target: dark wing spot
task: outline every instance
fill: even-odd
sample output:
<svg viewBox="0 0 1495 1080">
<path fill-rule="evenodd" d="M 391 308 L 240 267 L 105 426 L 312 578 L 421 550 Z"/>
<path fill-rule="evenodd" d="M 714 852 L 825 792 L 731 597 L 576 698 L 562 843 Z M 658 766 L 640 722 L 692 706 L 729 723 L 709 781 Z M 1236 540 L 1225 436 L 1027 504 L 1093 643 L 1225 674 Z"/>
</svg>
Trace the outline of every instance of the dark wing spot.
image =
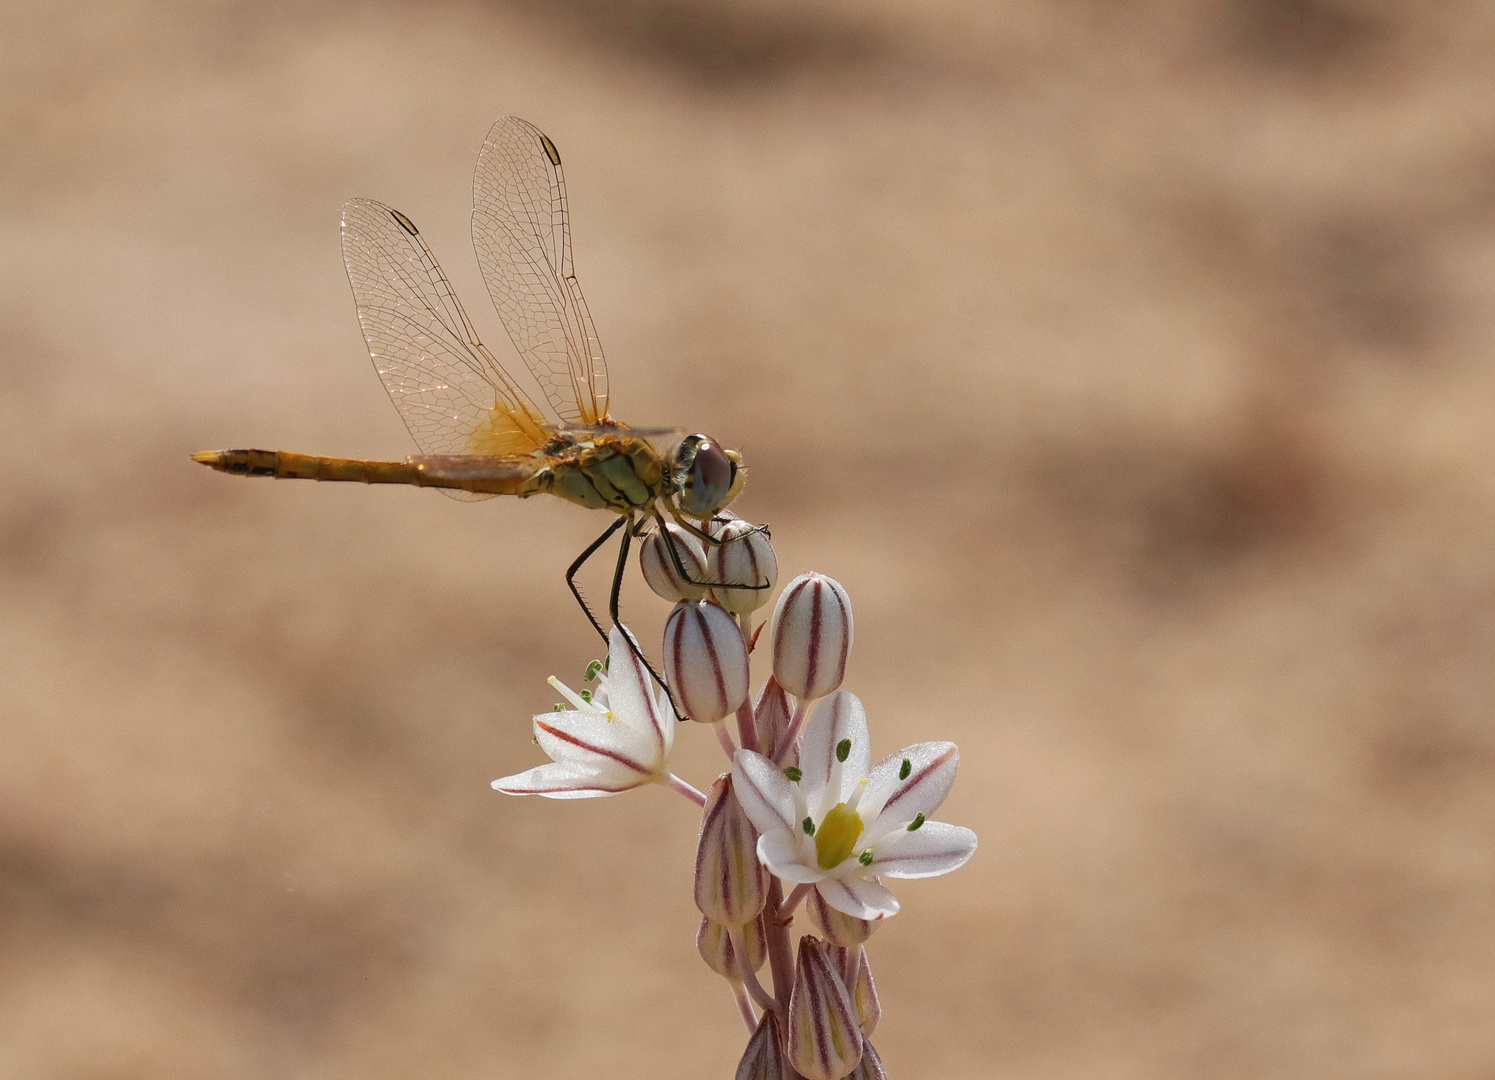
<svg viewBox="0 0 1495 1080">
<path fill-rule="evenodd" d="M 390 213 L 403 228 L 412 236 L 419 235 L 416 227 L 407 217 L 397 210 L 390 209 Z"/>
<path fill-rule="evenodd" d="M 543 146 L 548 156 L 554 165 L 559 167 L 561 163 L 558 151 L 553 142 L 546 136 L 542 133 L 540 137 Z"/>
</svg>

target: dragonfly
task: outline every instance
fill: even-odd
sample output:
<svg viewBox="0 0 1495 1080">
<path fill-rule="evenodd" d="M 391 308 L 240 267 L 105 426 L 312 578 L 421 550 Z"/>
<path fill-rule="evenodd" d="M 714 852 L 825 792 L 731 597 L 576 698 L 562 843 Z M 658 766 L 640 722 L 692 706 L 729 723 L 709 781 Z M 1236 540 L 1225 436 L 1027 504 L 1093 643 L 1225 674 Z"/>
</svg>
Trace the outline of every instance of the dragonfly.
<svg viewBox="0 0 1495 1080">
<path fill-rule="evenodd" d="M 527 121 L 507 115 L 494 123 L 478 157 L 473 187 L 472 238 L 482 276 L 511 341 L 540 395 L 528 397 L 511 371 L 485 346 L 423 237 L 408 216 L 374 200 L 352 199 L 342 207 L 342 251 L 372 363 L 421 453 L 401 461 L 372 461 L 253 449 L 202 451 L 192 459 L 218 471 L 238 475 L 432 487 L 463 501 L 546 494 L 614 515 L 614 521 L 570 564 L 565 577 L 572 594 L 604 641 L 608 633 L 581 593 L 576 574 L 615 533 L 622 533 L 607 611 L 615 626 L 631 539 L 658 528 L 678 576 L 696 587 L 762 589 L 769 584 L 697 581 L 687 570 L 665 517 L 710 546 L 733 541 L 714 536 L 711 525 L 740 492 L 746 477 L 740 453 L 705 435 L 680 428 L 635 428 L 610 417 L 607 368 L 593 322 L 574 271 L 565 182 L 556 144 Z"/>
</svg>

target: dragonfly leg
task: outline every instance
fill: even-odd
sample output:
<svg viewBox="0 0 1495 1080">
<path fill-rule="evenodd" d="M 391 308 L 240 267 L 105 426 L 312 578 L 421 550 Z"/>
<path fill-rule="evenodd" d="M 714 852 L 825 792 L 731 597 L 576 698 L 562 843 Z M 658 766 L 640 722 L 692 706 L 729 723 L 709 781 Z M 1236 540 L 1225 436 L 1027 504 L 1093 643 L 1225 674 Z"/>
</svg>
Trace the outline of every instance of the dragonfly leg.
<svg viewBox="0 0 1495 1080">
<path fill-rule="evenodd" d="M 620 619 L 620 604 L 621 590 L 634 530 L 634 523 L 631 514 L 625 518 L 620 518 L 619 522 L 626 522 L 631 526 L 623 531 L 609 599 L 609 614 L 614 624 L 622 630 L 631 650 L 666 694 L 677 718 L 683 721 L 689 719 L 680 709 L 667 683 L 644 654 L 633 633 Z M 599 540 L 598 545 L 610 534 L 610 530 Z"/>
<path fill-rule="evenodd" d="M 628 519 L 623 517 L 619 517 L 575 559 L 566 572 L 566 583 L 593 627 L 606 642 L 608 634 L 589 606 L 575 580 L 576 575 L 587 561 Z M 611 605 L 611 612 L 616 622 L 617 588 L 619 583 L 615 583 L 615 587 Z"/>
<path fill-rule="evenodd" d="M 696 587 L 731 589 L 758 590 L 770 588 L 773 582 L 752 584 L 700 581 L 694 580 L 685 568 L 674 540 L 666 525 L 663 517 L 656 508 L 655 514 L 662 537 L 676 571 L 685 582 Z M 672 507 L 672 514 L 682 527 L 718 546 L 738 540 L 760 531 L 767 535 L 767 526 L 757 526 L 752 530 L 726 540 L 711 537 L 680 516 L 674 514 Z"/>
</svg>

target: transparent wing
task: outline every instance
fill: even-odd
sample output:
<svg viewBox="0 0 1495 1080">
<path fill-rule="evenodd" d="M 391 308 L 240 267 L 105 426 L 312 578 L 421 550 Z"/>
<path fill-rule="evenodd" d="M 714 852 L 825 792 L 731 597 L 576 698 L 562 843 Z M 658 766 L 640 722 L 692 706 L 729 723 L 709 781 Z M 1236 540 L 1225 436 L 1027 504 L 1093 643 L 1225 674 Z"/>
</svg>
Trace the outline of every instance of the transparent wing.
<svg viewBox="0 0 1495 1080">
<path fill-rule="evenodd" d="M 473 240 L 479 264 L 491 297 L 512 340 L 557 416 L 567 424 L 594 425 L 608 418 L 607 372 L 598 338 L 573 269 L 565 188 L 559 155 L 551 141 L 530 124 L 515 117 L 502 117 L 492 127 L 480 154 L 474 180 Z"/>
<path fill-rule="evenodd" d="M 481 343 L 430 250 L 407 217 L 378 202 L 358 199 L 345 203 L 342 218 L 343 253 L 363 332 L 377 373 L 419 448 L 427 454 L 513 454 L 535 449 L 546 441 L 537 415 Z M 454 497 L 471 499 L 489 496 L 455 491 Z"/>
</svg>

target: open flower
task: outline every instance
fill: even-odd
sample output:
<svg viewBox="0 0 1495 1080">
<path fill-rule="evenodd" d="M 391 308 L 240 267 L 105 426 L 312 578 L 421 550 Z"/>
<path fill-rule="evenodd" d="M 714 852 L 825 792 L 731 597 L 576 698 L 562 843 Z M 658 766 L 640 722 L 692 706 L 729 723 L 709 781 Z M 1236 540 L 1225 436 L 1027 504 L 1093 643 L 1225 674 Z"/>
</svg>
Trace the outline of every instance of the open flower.
<svg viewBox="0 0 1495 1080">
<path fill-rule="evenodd" d="M 588 701 L 552 677 L 549 682 L 575 707 L 571 710 L 551 712 L 534 717 L 534 737 L 553 762 L 492 782 L 493 788 L 512 795 L 536 794 L 552 798 L 583 798 L 610 795 L 651 783 L 681 786 L 667 768 L 676 721 L 665 695 L 653 695 L 647 671 L 625 637 L 626 631 L 615 625 L 609 637 L 609 672 L 598 674 L 599 686 Z"/>
<path fill-rule="evenodd" d="M 955 777 L 959 752 L 952 742 L 928 742 L 910 746 L 872 766 L 865 710 L 854 694 L 837 690 L 818 705 L 806 729 L 798 767 L 782 768 L 756 752 L 739 749 L 733 760 L 733 788 L 743 809 L 760 832 L 757 855 L 773 874 L 788 882 L 813 885 L 827 905 L 853 918 L 872 921 L 896 914 L 900 904 L 878 878 L 919 878 L 944 874 L 964 864 L 976 850 L 977 838 L 970 829 L 927 820 L 947 796 Z"/>
</svg>

